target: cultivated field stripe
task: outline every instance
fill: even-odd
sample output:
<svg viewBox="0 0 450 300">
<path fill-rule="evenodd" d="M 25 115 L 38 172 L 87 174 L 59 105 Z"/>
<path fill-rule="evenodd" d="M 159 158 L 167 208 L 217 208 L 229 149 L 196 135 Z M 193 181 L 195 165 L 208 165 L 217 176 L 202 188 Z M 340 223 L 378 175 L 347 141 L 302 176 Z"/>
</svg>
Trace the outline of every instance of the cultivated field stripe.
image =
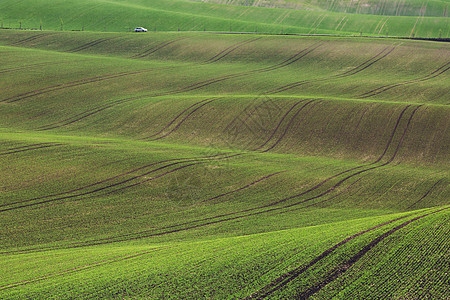
<svg viewBox="0 0 450 300">
<path fill-rule="evenodd" d="M 4 102 L 11 103 L 15 102 L 32 97 L 44 94 L 51 92 L 73 87 L 84 85 L 106 80 L 127 76 L 136 75 L 147 72 L 151 72 L 151 71 L 168 69 L 173 67 L 164 67 L 160 68 L 156 68 L 144 69 L 136 71 L 132 71 L 122 72 L 104 75 L 96 76 L 97 77 L 86 78 L 70 82 L 55 85 L 31 91 L 8 98 L 0 100 L 0 102 Z"/>
<path fill-rule="evenodd" d="M 48 33 L 40 33 L 33 36 L 31 36 L 27 38 L 20 40 L 16 42 L 10 43 L 9 46 L 18 46 L 28 42 L 34 41 L 38 39 L 52 35 L 54 34 Z"/>
<path fill-rule="evenodd" d="M 180 161 L 184 162 L 195 161 L 205 159 L 215 158 L 215 157 L 229 154 L 231 153 L 222 153 L 214 155 L 201 157 L 183 158 L 172 159 L 160 161 L 148 164 L 140 167 L 120 174 L 88 185 L 78 188 L 74 189 L 64 192 L 39 197 L 26 200 L 19 201 L 11 203 L 0 205 L 0 207 L 3 207 L 12 205 L 25 203 L 38 200 L 69 194 L 102 184 L 124 176 L 129 175 L 156 165 L 171 162 Z"/>
<path fill-rule="evenodd" d="M 67 62 L 44 62 L 46 63 L 41 63 L 29 64 L 24 66 L 14 67 L 10 68 L 0 69 L 0 74 L 11 72 L 26 70 L 31 69 L 38 67 L 44 66 L 62 64 Z"/>
</svg>

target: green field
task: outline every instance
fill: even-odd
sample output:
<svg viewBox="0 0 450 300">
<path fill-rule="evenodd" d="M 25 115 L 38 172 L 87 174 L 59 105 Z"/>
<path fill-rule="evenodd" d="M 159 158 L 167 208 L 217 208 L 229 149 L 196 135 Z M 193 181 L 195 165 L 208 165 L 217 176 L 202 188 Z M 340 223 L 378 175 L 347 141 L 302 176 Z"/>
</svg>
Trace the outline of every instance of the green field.
<svg viewBox="0 0 450 300">
<path fill-rule="evenodd" d="M 350 1 L 352 2 L 340 0 L 337 1 L 323 0 L 237 0 L 189 0 L 191 1 L 244 6 L 260 7 L 281 8 L 302 10 L 336 12 L 358 14 L 383 15 L 390 16 L 416 16 L 439 17 L 448 17 L 448 8 L 449 2 L 446 0 L 434 0 L 425 2 L 420 0 L 397 1 L 393 0 L 382 1 L 378 0 Z"/>
<path fill-rule="evenodd" d="M 447 13 L 448 1 L 434 1 L 422 2 L 409 0 L 407 4 L 403 1 L 368 1 L 358 7 L 352 7 L 352 3 L 335 1 L 320 1 L 305 10 L 280 8 L 274 8 L 232 5 L 224 5 L 213 3 L 203 3 L 181 0 L 139 0 L 135 1 L 123 0 L 34 0 L 3 0 L 0 4 L 0 16 L 1 28 L 32 29 L 67 31 L 127 32 L 138 26 L 145 26 L 151 31 L 201 31 L 224 32 L 242 32 L 280 34 L 327 34 L 338 35 L 393 36 L 431 38 L 450 38 L 450 25 Z M 367 11 L 361 8 L 368 7 Z"/>
<path fill-rule="evenodd" d="M 318 19 L 326 2 L 309 2 L 314 11 L 290 10 L 284 21 L 274 24 L 274 15 L 286 13 L 285 3 L 277 2 L 280 8 L 250 7 L 236 0 L 230 5 L 181 1 L 62 1 L 44 9 L 44 1 L 5 1 L 0 2 L 0 19 L 7 28 L 20 19 L 23 27 L 44 24 L 43 31 L 2 29 L 0 33 L 0 299 L 427 299 L 449 299 L 450 208 L 449 133 L 450 111 L 450 46 L 445 42 L 385 38 L 208 33 L 190 23 L 193 19 L 218 25 L 210 31 L 250 31 L 253 27 L 273 33 L 281 30 L 304 34 L 314 28 L 297 26 L 294 18 Z M 345 18 L 362 26 L 345 34 L 370 34 L 386 20 L 387 15 L 341 14 L 339 1 L 317 29 L 319 33 L 336 33 L 334 21 Z M 448 18 L 434 14 L 415 24 L 424 37 L 437 37 L 448 30 Z M 404 13 L 388 20 L 404 24 L 404 28 L 389 27 L 389 35 L 409 36 L 417 18 Z M 157 31 L 144 34 L 126 32 L 129 27 L 144 26 L 149 13 L 161 18 Z M 429 7 L 445 8 L 446 1 L 434 1 Z M 86 32 L 70 31 L 84 26 Z M 71 8 L 83 4 L 83 11 Z"/>
</svg>

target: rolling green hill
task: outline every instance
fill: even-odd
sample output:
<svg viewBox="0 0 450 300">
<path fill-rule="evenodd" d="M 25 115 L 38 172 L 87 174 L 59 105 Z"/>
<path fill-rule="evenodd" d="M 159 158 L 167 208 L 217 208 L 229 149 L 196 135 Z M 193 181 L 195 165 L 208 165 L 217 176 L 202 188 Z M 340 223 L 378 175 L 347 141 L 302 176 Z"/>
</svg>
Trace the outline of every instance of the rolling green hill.
<svg viewBox="0 0 450 300">
<path fill-rule="evenodd" d="M 143 26 L 152 31 L 201 31 L 279 33 L 313 34 L 354 35 L 394 36 L 432 38 L 448 38 L 450 27 L 449 19 L 446 14 L 448 2 L 428 2 L 429 8 L 423 2 L 418 14 L 398 13 L 392 16 L 385 12 L 388 8 L 383 5 L 383 13 L 371 15 L 348 13 L 352 11 L 340 12 L 339 4 L 320 11 L 312 10 L 298 10 L 275 8 L 234 6 L 211 3 L 202 3 L 180 0 L 141 0 L 131 2 L 127 0 L 96 0 L 58 1 L 40 0 L 35 1 L 23 0 L 3 0 L 0 4 L 0 15 L 1 27 L 69 31 L 73 30 L 123 32 L 131 31 L 135 26 Z M 434 11 L 429 16 L 425 11 Z M 402 7 L 408 6 L 401 2 Z M 398 10 L 396 1 L 394 7 Z"/>
<path fill-rule="evenodd" d="M 0 30 L 0 252 L 0 299 L 98 298 L 115 299 L 279 299 L 305 298 L 320 299 L 417 298 L 444 299 L 450 297 L 448 282 L 450 172 L 449 168 L 449 47 L 447 43 L 378 38 L 185 33 L 122 33 Z"/>
<path fill-rule="evenodd" d="M 399 1 L 394 1 L 390 0 L 386 1 L 373 0 L 357 1 L 347 1 L 311 0 L 307 1 L 303 0 L 200 0 L 190 0 L 193 1 L 232 5 L 260 7 L 280 8 L 304 10 L 337 12 L 357 14 L 385 15 L 394 16 L 416 16 L 439 17 L 448 17 L 449 2 L 447 0 L 423 1 L 419 0 Z"/>
</svg>

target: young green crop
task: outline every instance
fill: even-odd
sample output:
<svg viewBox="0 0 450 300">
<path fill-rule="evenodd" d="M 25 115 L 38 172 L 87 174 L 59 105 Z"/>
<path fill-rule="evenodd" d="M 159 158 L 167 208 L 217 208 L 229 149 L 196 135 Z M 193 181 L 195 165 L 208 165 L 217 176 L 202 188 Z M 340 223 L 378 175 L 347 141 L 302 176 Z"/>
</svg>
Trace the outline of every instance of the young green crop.
<svg viewBox="0 0 450 300">
<path fill-rule="evenodd" d="M 448 47 L 444 43 L 380 39 L 179 33 L 151 33 L 35 32 L 7 30 L 0 34 L 0 229 L 0 299 L 42 298 L 241 298 L 267 294 L 271 299 L 288 298 L 314 290 L 313 297 L 353 296 L 363 293 L 364 282 L 377 285 L 375 293 L 380 296 L 419 295 L 424 287 L 440 298 L 449 296 L 440 285 L 445 272 L 446 237 L 449 193 L 448 150 Z M 398 284 L 370 279 L 372 273 L 387 279 L 395 273 L 402 274 Z M 385 250 L 393 261 L 408 267 L 402 272 L 382 258 Z M 423 259 L 432 265 L 434 271 L 415 262 Z M 420 279 L 410 284 L 408 273 Z M 427 275 L 437 283 L 424 282 Z M 320 286 L 330 279 L 330 288 Z M 400 244 L 395 237 L 405 237 Z"/>
</svg>

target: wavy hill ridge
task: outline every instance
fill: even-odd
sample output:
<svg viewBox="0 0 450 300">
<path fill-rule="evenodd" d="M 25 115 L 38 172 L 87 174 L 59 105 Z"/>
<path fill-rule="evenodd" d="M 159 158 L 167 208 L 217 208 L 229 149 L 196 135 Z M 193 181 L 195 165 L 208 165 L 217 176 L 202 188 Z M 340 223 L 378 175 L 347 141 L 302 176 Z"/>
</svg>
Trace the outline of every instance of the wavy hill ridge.
<svg viewBox="0 0 450 300">
<path fill-rule="evenodd" d="M 115 299 L 212 299 L 371 298 L 414 298 L 427 291 L 427 297 L 444 299 L 450 296 L 446 285 L 447 271 L 449 201 L 449 48 L 447 43 L 390 39 L 213 34 L 208 33 L 119 33 L 0 30 L 0 262 L 0 299 L 96 298 Z"/>
</svg>

